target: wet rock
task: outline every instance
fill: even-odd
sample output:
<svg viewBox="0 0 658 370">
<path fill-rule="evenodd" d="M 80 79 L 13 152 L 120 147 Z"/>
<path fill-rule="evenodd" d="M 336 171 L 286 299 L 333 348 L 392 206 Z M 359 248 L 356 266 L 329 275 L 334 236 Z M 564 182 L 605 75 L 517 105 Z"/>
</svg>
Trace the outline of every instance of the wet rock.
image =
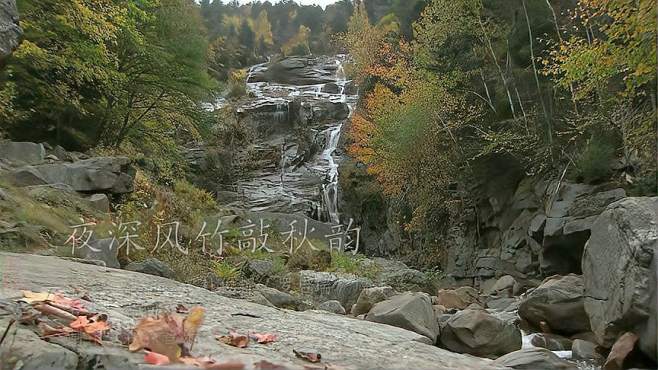
<svg viewBox="0 0 658 370">
<path fill-rule="evenodd" d="M 410 292 L 394 296 L 387 300 L 375 304 L 365 317 L 367 321 L 377 322 L 406 329 L 422 335 L 428 338 L 428 344 L 435 344 L 440 331 L 435 317 L 430 298 L 426 293 L 410 293 Z"/>
<path fill-rule="evenodd" d="M 193 349 L 194 354 L 201 354 L 223 359 L 239 359 L 248 365 L 263 360 L 295 369 L 302 364 L 291 350 L 310 347 L 322 354 L 322 361 L 347 370 L 420 369 L 452 370 L 457 369 L 492 369 L 490 360 L 456 354 L 434 346 L 422 345 L 418 341 L 429 341 L 426 337 L 410 331 L 387 325 L 314 311 L 295 312 L 268 307 L 211 293 L 204 289 L 148 275 L 135 279 L 134 273 L 121 270 L 109 270 L 91 265 L 79 264 L 53 257 L 5 253 L 0 253 L 0 257 L 6 265 L 12 267 L 12 284 L 6 284 L 0 291 L 0 299 L 19 296 L 21 288 L 39 291 L 57 289 L 67 296 L 75 296 L 75 289 L 91 293 L 97 312 L 107 312 L 114 327 L 131 328 L 146 312 L 171 311 L 178 303 L 190 307 L 198 305 L 206 307 L 206 317 Z M 262 333 L 278 333 L 282 339 L 268 346 L 254 346 L 248 350 L 218 344 L 215 336 L 237 328 Z M 57 366 L 57 369 L 74 370 L 77 364 Z M 25 357 L 36 355 L 33 345 Z"/>
<path fill-rule="evenodd" d="M 526 320 L 532 325 L 539 328 L 541 322 L 545 322 L 554 332 L 565 334 L 573 334 L 590 330 L 589 320 L 584 307 L 583 278 L 578 275 L 571 274 L 566 276 L 554 276 L 546 279 L 541 285 L 526 296 L 519 306 L 519 316 Z"/>
<path fill-rule="evenodd" d="M 319 305 L 317 309 L 320 310 L 329 312 L 337 314 L 344 315 L 346 314 L 346 311 L 338 300 L 331 300 L 329 301 L 323 302 L 323 303 Z"/>
<path fill-rule="evenodd" d="M 108 238 L 106 239 L 98 239 L 89 241 L 88 245 L 84 245 L 79 247 L 74 250 L 74 256 L 81 259 L 103 261 L 107 267 L 120 269 L 120 264 L 118 260 L 118 242 L 113 238 Z"/>
<path fill-rule="evenodd" d="M 352 315 L 356 316 L 367 313 L 374 305 L 389 298 L 395 294 L 395 292 L 392 287 L 388 286 L 383 287 L 375 287 L 363 289 L 359 295 L 354 307 L 352 308 L 351 313 Z"/>
<path fill-rule="evenodd" d="M 582 360 L 593 360 L 599 363 L 603 362 L 604 358 L 597 350 L 597 345 L 594 343 L 579 339 L 573 341 L 571 349 L 573 359 Z"/>
<path fill-rule="evenodd" d="M 22 34 L 22 30 L 19 25 L 19 15 L 16 6 L 15 0 L 2 0 L 0 3 L 0 63 L 11 54 L 13 50 L 17 48 Z"/>
<path fill-rule="evenodd" d="M 440 342 L 444 347 L 452 351 L 460 353 L 467 353 L 478 356 L 503 355 L 521 348 L 522 344 L 522 336 L 520 330 L 514 324 L 500 319 L 483 310 L 469 310 L 458 311 L 447 321 L 441 331 Z"/>
<path fill-rule="evenodd" d="M 30 142 L 15 142 L 7 141 L 5 142 L 0 142 L 0 158 L 16 165 L 29 165 L 43 163 L 45 156 L 45 149 L 43 145 Z"/>
<path fill-rule="evenodd" d="M 322 57 L 316 57 L 296 56 L 286 58 L 278 62 L 273 63 L 255 71 L 249 76 L 248 82 L 273 82 L 292 85 L 315 85 L 332 82 L 336 79 L 336 73 L 337 65 L 328 63 L 328 58 Z"/>
<path fill-rule="evenodd" d="M 53 370 L 58 369 L 72 370 L 77 368 L 78 362 L 78 356 L 73 352 L 55 344 L 49 343 L 39 338 L 39 336 L 30 330 L 18 325 L 12 325 L 5 340 L 0 348 L 0 368 L 5 369 Z M 4 333 L 9 323 L 9 319 L 0 319 L 0 332 Z"/>
<path fill-rule="evenodd" d="M 586 245 L 583 260 L 583 272 L 585 295 L 585 308 L 598 342 L 606 347 L 610 347 L 616 338 L 625 331 L 633 331 L 639 335 L 639 346 L 644 353 L 655 361 L 657 344 L 656 339 L 657 322 L 656 263 L 658 248 L 658 197 L 652 198 L 628 198 L 610 205 L 601 215 L 592 228 L 592 236 Z"/>
<path fill-rule="evenodd" d="M 341 91 L 341 87 L 337 85 L 338 84 L 331 82 L 333 83 L 328 83 L 322 86 L 322 92 L 332 94 L 339 94 Z"/>
<path fill-rule="evenodd" d="M 129 264 L 124 269 L 130 271 L 138 272 L 151 275 L 158 276 L 170 279 L 174 279 L 176 275 L 174 271 L 166 264 L 159 260 L 155 258 L 149 258 L 139 262 L 133 262 Z"/>
<path fill-rule="evenodd" d="M 436 302 L 448 309 L 456 309 L 461 310 L 465 309 L 472 304 L 479 302 L 479 294 L 477 290 L 471 287 L 461 287 L 453 290 L 449 289 L 442 289 L 438 291 Z"/>
<path fill-rule="evenodd" d="M 560 358 L 551 351 L 541 348 L 531 348 L 517 351 L 510 353 L 495 360 L 493 364 L 496 365 L 519 370 L 578 370 L 578 367 L 574 364 Z"/>
<path fill-rule="evenodd" d="M 543 333 L 537 333 L 532 335 L 531 340 L 531 344 L 537 347 L 545 348 L 552 351 L 560 351 L 567 350 L 571 349 L 572 345 L 572 341 L 568 338 L 563 337 L 555 334 Z"/>
</svg>

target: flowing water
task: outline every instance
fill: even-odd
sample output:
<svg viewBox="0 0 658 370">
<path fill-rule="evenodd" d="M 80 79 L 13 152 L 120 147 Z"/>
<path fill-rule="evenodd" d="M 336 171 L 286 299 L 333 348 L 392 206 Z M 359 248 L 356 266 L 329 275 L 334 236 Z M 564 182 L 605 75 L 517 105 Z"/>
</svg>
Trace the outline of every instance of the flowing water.
<svg viewBox="0 0 658 370">
<path fill-rule="evenodd" d="M 239 202 L 242 206 L 255 211 L 265 211 L 289 213 L 294 212 L 304 213 L 319 220 L 335 223 L 340 223 L 338 183 L 340 155 L 339 146 L 344 120 L 311 122 L 311 131 L 316 133 L 314 141 L 321 147 L 311 158 L 306 158 L 301 164 L 296 163 L 295 138 L 292 129 L 277 136 L 269 136 L 266 143 L 254 143 L 264 152 L 276 149 L 280 156 L 276 164 L 268 164 L 240 179 L 237 184 L 237 191 L 240 197 Z M 247 79 L 247 90 L 249 98 L 238 108 L 238 112 L 268 111 L 265 123 L 283 128 L 292 118 L 299 119 L 291 109 L 291 102 L 299 100 L 312 117 L 318 107 L 340 105 L 346 106 L 350 116 L 359 96 L 346 94 L 346 86 L 352 82 L 347 79 L 343 65 L 345 56 L 335 56 L 317 68 L 333 71 L 333 76 L 324 74 L 323 78 L 328 83 L 301 85 L 295 85 L 272 82 L 255 82 L 253 76 L 267 72 L 268 63 L 259 64 L 250 68 Z"/>
</svg>

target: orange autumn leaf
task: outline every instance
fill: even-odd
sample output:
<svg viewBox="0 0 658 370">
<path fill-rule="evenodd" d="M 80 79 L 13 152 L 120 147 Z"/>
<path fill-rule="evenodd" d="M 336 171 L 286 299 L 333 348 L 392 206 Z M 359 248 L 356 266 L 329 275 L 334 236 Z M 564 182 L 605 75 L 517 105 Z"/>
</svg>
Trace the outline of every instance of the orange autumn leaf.
<svg viewBox="0 0 658 370">
<path fill-rule="evenodd" d="M 267 333 L 252 333 L 248 336 L 252 339 L 261 344 L 265 344 L 273 342 L 277 340 L 277 336 L 275 334 Z"/>
<path fill-rule="evenodd" d="M 321 355 L 320 353 L 310 352 L 300 351 L 293 349 L 293 352 L 297 357 L 313 363 L 317 363 L 321 361 Z"/>
<path fill-rule="evenodd" d="M 150 350 L 166 356 L 173 362 L 177 362 L 180 357 L 182 352 L 179 344 L 176 339 L 175 333 L 172 329 L 169 321 L 164 318 L 145 317 L 137 325 L 134 330 L 132 341 L 129 346 L 129 350 L 134 352 L 146 348 Z"/>
<path fill-rule="evenodd" d="M 166 365 L 171 363 L 171 362 L 167 356 L 155 352 L 147 351 L 144 357 L 144 361 L 149 364 L 154 365 Z"/>
<path fill-rule="evenodd" d="M 249 341 L 249 337 L 230 330 L 229 335 L 221 336 L 217 337 L 216 339 L 221 342 L 225 344 L 240 348 L 244 348 L 248 346 Z"/>
<path fill-rule="evenodd" d="M 195 307 L 190 309 L 188 315 L 184 321 L 183 325 L 183 329 L 184 335 L 186 341 L 191 343 L 195 339 L 199 329 L 203 322 L 205 315 L 205 309 L 202 307 Z"/>
</svg>

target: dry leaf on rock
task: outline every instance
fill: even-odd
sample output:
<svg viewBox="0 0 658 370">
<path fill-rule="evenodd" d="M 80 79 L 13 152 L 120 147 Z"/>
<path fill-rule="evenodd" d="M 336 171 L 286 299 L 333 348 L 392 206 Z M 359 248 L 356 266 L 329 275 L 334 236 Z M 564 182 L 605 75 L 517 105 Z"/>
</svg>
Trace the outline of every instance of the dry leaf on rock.
<svg viewBox="0 0 658 370">
<path fill-rule="evenodd" d="M 172 329 L 169 321 L 164 318 L 145 317 L 141 320 L 134 329 L 132 341 L 128 349 L 134 352 L 145 348 L 166 356 L 173 362 L 177 362 L 181 355 L 181 347 L 177 341 L 175 333 Z"/>
<path fill-rule="evenodd" d="M 178 304 L 176 307 L 176 312 L 180 314 L 187 314 L 189 311 L 189 309 L 185 306 L 182 304 Z"/>
<path fill-rule="evenodd" d="M 166 365 L 171 363 L 171 362 L 167 356 L 155 352 L 147 351 L 144 357 L 144 361 L 149 364 L 154 365 Z"/>
<path fill-rule="evenodd" d="M 249 341 L 249 337 L 230 330 L 229 335 L 221 336 L 217 337 L 216 339 L 221 342 L 225 344 L 240 348 L 244 348 L 248 346 Z"/>
<path fill-rule="evenodd" d="M 293 352 L 297 357 L 313 363 L 317 363 L 321 361 L 321 355 L 320 353 L 310 352 L 300 351 L 293 349 Z"/>
<path fill-rule="evenodd" d="M 26 291 L 22 291 L 23 296 L 24 297 L 18 301 L 20 301 L 25 302 L 29 304 L 32 304 L 36 303 L 43 302 L 54 299 L 54 295 L 50 293 L 46 292 L 38 292 Z"/>
<path fill-rule="evenodd" d="M 248 336 L 252 339 L 261 344 L 265 344 L 273 342 L 277 340 L 277 336 L 275 334 L 267 333 L 252 333 Z"/>
<path fill-rule="evenodd" d="M 184 333 L 185 342 L 191 346 L 195 339 L 199 329 L 203 322 L 205 315 L 205 309 L 202 307 L 193 307 L 189 312 L 183 323 Z"/>
</svg>

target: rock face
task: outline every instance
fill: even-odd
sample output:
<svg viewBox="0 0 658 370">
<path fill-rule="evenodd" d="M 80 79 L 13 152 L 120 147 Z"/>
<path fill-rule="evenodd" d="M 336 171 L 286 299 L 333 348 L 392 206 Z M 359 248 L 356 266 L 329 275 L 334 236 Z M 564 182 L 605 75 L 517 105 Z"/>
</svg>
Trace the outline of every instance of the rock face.
<svg viewBox="0 0 658 370">
<path fill-rule="evenodd" d="M 555 274 L 581 273 L 581 259 L 584 246 L 589 236 L 592 223 L 608 204 L 625 197 L 624 189 L 612 189 L 608 186 L 596 186 L 565 182 L 537 180 L 525 176 L 522 167 L 515 166 L 513 159 L 503 156 L 490 159 L 485 167 L 497 169 L 483 174 L 487 181 L 477 185 L 472 191 L 477 200 L 477 211 L 466 209 L 460 224 L 451 225 L 449 234 L 450 244 L 445 271 L 459 281 L 463 279 L 471 283 L 475 280 L 492 278 L 505 273 L 517 278 L 549 276 Z"/>
<path fill-rule="evenodd" d="M 305 57 L 290 57 L 269 65 L 263 65 L 253 70 L 249 77 L 247 82 L 251 83 L 260 82 L 276 82 L 281 84 L 294 85 L 316 85 L 334 82 L 338 66 L 330 58 L 324 57 L 313 58 Z"/>
<path fill-rule="evenodd" d="M 453 353 L 437 347 L 422 344 L 426 337 L 410 331 L 386 325 L 315 311 L 297 312 L 278 309 L 220 296 L 203 289 L 158 277 L 76 263 L 53 257 L 1 253 L 0 259 L 7 268 L 2 272 L 11 276 L 0 288 L 0 299 L 20 296 L 20 290 L 47 291 L 61 290 L 67 296 L 75 296 L 75 289 L 87 292 L 93 300 L 94 310 L 107 313 L 113 328 L 110 335 L 116 334 L 119 328 L 131 329 L 146 312 L 173 310 L 178 303 L 190 307 L 200 305 L 206 308 L 206 317 L 193 351 L 227 361 L 233 359 L 251 364 L 263 360 L 293 369 L 300 369 L 309 364 L 295 357 L 292 349 L 311 348 L 322 355 L 322 362 L 348 370 L 400 369 L 404 368 L 444 370 L 463 369 L 489 369 L 492 361 Z M 264 333 L 276 333 L 280 339 L 266 346 L 253 346 L 243 349 L 218 344 L 214 336 L 227 333 L 232 329 Z M 35 344 L 31 344 L 19 357 L 23 359 L 34 355 Z M 65 370 L 75 370 L 77 364 L 73 362 L 55 368 Z M 126 365 L 122 369 L 137 369 Z M 136 356 L 142 361 L 144 356 Z M 22 353 L 14 349 L 15 354 Z"/>
<path fill-rule="evenodd" d="M 522 338 L 520 330 L 513 324 L 502 320 L 490 314 L 486 310 L 472 309 L 466 309 L 455 314 L 442 326 L 440 341 L 443 346 L 448 349 L 460 353 L 467 353 L 478 356 L 499 355 L 503 355 L 513 351 L 521 349 L 522 343 Z"/>
<path fill-rule="evenodd" d="M 578 366 L 560 358 L 552 352 L 542 348 L 532 348 L 530 349 L 525 349 L 513 352 L 499 358 L 494 361 L 494 364 L 499 365 L 518 370 L 578 370 Z"/>
<path fill-rule="evenodd" d="M 120 266 L 118 259 L 118 247 L 119 243 L 115 240 L 111 238 L 105 239 L 91 240 L 88 244 L 88 246 L 82 246 L 74 250 L 74 256 L 83 259 L 95 261 L 102 261 L 105 266 L 115 268 L 119 268 Z"/>
<path fill-rule="evenodd" d="M 13 50 L 18 46 L 22 31 L 19 25 L 19 19 L 17 10 L 15 0 L 0 0 L 0 63 L 2 63 L 5 58 L 10 55 Z"/>
<path fill-rule="evenodd" d="M 657 352 L 656 333 L 657 298 L 656 291 L 658 248 L 658 197 L 652 198 L 628 198 L 610 205 L 597 220 L 592 229 L 592 235 L 585 248 L 583 259 L 583 271 L 585 295 L 585 309 L 589 317 L 594 332 L 600 344 L 610 347 L 618 336 L 627 331 L 631 331 L 639 335 L 639 346 L 644 353 L 655 361 Z"/>
<path fill-rule="evenodd" d="M 435 344 L 440 331 L 434 315 L 430 297 L 424 293 L 405 293 L 391 297 L 389 300 L 376 303 L 366 316 L 366 320 L 390 325 L 406 329 L 422 335 L 429 339 L 429 344 Z"/>
<path fill-rule="evenodd" d="M 584 307 L 583 280 L 581 276 L 571 274 L 566 276 L 555 276 L 548 278 L 522 301 L 519 308 L 519 316 L 538 328 L 543 321 L 554 331 L 565 334 L 573 334 L 590 331 L 589 319 Z"/>
</svg>

